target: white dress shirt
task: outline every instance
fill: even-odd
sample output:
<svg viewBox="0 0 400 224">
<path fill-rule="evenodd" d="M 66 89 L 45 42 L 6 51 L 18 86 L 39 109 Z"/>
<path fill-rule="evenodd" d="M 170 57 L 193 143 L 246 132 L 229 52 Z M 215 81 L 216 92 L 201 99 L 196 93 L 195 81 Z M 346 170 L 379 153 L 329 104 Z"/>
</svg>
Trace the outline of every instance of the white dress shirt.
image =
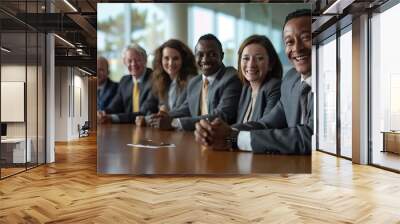
<svg viewBox="0 0 400 224">
<path fill-rule="evenodd" d="M 238 135 L 237 144 L 239 149 L 243 150 L 244 151 L 252 151 L 251 140 L 250 131 L 240 131 Z M 305 81 L 311 88 L 312 86 L 312 82 L 311 75 L 303 75 L 302 73 L 301 77 L 301 81 Z"/>
<path fill-rule="evenodd" d="M 215 80 L 218 73 L 219 73 L 220 69 L 217 72 L 209 76 L 205 76 L 203 73 L 202 76 L 203 83 L 205 79 L 207 79 L 209 83 L 208 87 L 209 86 L 210 87 Z M 173 120 L 172 118 L 171 126 L 178 130 L 183 130 L 181 122 L 179 118 L 174 118 Z"/>
</svg>

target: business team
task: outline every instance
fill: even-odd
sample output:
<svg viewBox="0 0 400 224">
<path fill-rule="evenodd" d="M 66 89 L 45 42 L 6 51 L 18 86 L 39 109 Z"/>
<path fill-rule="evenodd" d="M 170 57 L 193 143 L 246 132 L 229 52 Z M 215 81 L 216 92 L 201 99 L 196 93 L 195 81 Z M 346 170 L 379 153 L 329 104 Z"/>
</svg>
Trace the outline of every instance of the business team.
<svg viewBox="0 0 400 224">
<path fill-rule="evenodd" d="M 244 40 L 238 51 L 238 71 L 230 66 L 225 66 L 222 62 L 224 55 L 220 41 L 213 34 L 207 34 L 200 37 L 195 47 L 194 56 L 186 45 L 178 40 L 171 39 L 156 49 L 153 65 L 154 71 L 145 67 L 147 60 L 146 50 L 137 45 L 132 45 L 124 51 L 124 62 L 130 74 L 123 77 L 112 101 L 108 106 L 99 107 L 98 120 L 102 123 L 134 123 L 167 130 L 179 130 L 194 131 L 196 141 L 205 146 L 221 150 L 237 150 L 250 151 L 254 153 L 311 154 L 311 137 L 313 133 L 313 95 L 311 91 L 311 10 L 302 9 L 291 13 L 286 17 L 283 29 L 283 37 L 286 55 L 294 67 L 282 78 L 282 65 L 270 40 L 264 35 L 253 35 Z M 197 75 L 195 65 L 199 70 L 201 75 Z"/>
</svg>

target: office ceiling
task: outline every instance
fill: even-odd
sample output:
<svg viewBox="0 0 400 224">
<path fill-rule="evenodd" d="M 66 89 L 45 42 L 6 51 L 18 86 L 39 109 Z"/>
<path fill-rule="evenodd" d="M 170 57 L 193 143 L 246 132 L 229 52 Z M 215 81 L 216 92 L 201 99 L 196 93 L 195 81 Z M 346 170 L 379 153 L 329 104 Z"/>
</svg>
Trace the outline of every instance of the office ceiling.
<svg viewBox="0 0 400 224">
<path fill-rule="evenodd" d="M 361 14 L 368 12 L 372 12 L 376 9 L 384 4 L 390 0 L 328 0 L 330 1 L 322 0 L 317 0 L 313 2 L 313 19 L 312 28 L 313 42 L 317 43 L 322 40 L 325 39 L 333 34 L 338 30 L 342 29 L 348 25 L 352 23 L 353 17 L 357 17 Z"/>
<path fill-rule="evenodd" d="M 55 38 L 56 65 L 78 66 L 85 69 L 94 74 L 96 71 L 96 50 L 97 40 L 96 36 L 97 20 L 97 3 L 126 2 L 131 2 L 133 1 L 115 0 L 67 0 L 40 0 L 32 1 L 10 0 L 0 0 L 0 26 L 3 33 L 2 43 L 8 42 L 8 48 L 20 49 L 25 46 L 25 39 L 18 38 L 18 33 L 28 31 L 50 32 L 55 33 L 63 39 Z M 282 3 L 311 3 L 313 11 L 313 37 L 317 36 L 337 21 L 346 15 L 351 14 L 353 15 L 363 11 L 372 9 L 386 2 L 388 0 L 296 0 L 269 0 L 268 2 L 273 3 L 277 2 Z M 24 55 L 34 51 L 35 43 L 27 44 L 28 47 Z M 338 2 L 337 6 L 327 11 L 335 2 Z M 158 2 L 181 2 L 179 1 L 171 1 L 159 0 Z M 198 2 L 211 2 L 215 0 L 201 0 Z M 251 0 L 248 2 L 266 2 L 266 1 Z M 145 0 L 135 2 L 153 2 Z M 28 37 L 28 43 L 32 37 Z"/>
<path fill-rule="evenodd" d="M 64 66 L 64 65 L 80 67 L 95 75 L 96 71 L 96 30 L 97 20 L 96 7 L 97 1 L 93 0 L 70 0 L 66 2 L 62 0 L 23 1 L 11 0 L 0 0 L 0 25 L 2 32 L 2 45 L 13 51 L 7 55 L 10 61 L 15 61 L 19 58 L 24 59 L 26 54 L 29 58 L 34 55 L 38 44 L 25 42 L 35 42 L 30 32 L 45 32 L 54 33 L 58 35 L 55 39 L 55 60 L 56 66 Z M 27 31 L 27 40 L 25 40 L 25 35 L 19 35 Z"/>
</svg>

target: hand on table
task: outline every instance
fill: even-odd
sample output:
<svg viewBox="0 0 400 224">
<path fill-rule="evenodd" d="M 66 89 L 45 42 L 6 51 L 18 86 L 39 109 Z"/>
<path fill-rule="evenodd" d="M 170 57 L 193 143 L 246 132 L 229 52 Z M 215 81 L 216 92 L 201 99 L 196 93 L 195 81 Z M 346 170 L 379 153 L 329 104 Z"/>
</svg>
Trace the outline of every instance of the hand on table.
<svg viewBox="0 0 400 224">
<path fill-rule="evenodd" d="M 143 116 L 136 116 L 135 122 L 136 126 L 143 127 L 147 126 L 146 125 L 145 117 Z"/>
<path fill-rule="evenodd" d="M 111 123 L 112 121 L 111 116 L 105 113 L 107 112 L 104 111 L 98 111 L 97 114 L 97 118 L 98 122 L 102 124 Z"/>
<path fill-rule="evenodd" d="M 169 110 L 168 110 L 167 106 L 163 105 L 161 105 L 159 109 L 160 112 L 163 112 L 168 113 Z"/>
</svg>

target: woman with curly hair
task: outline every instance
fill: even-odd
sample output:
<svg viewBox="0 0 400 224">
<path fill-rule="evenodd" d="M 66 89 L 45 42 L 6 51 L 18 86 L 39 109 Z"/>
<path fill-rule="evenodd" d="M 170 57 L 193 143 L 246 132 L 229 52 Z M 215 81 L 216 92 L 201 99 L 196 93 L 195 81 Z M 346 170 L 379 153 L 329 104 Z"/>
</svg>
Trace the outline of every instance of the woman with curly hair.
<svg viewBox="0 0 400 224">
<path fill-rule="evenodd" d="M 154 70 L 152 74 L 153 88 L 153 92 L 159 101 L 159 108 L 160 112 L 167 112 L 179 107 L 186 99 L 186 87 L 188 82 L 193 76 L 197 74 L 197 70 L 193 53 L 191 51 L 184 43 L 176 39 L 170 39 L 155 50 L 155 57 L 153 61 L 153 68 Z M 136 124 L 143 125 L 145 122 L 143 117 L 136 119 L 139 120 Z"/>
</svg>

